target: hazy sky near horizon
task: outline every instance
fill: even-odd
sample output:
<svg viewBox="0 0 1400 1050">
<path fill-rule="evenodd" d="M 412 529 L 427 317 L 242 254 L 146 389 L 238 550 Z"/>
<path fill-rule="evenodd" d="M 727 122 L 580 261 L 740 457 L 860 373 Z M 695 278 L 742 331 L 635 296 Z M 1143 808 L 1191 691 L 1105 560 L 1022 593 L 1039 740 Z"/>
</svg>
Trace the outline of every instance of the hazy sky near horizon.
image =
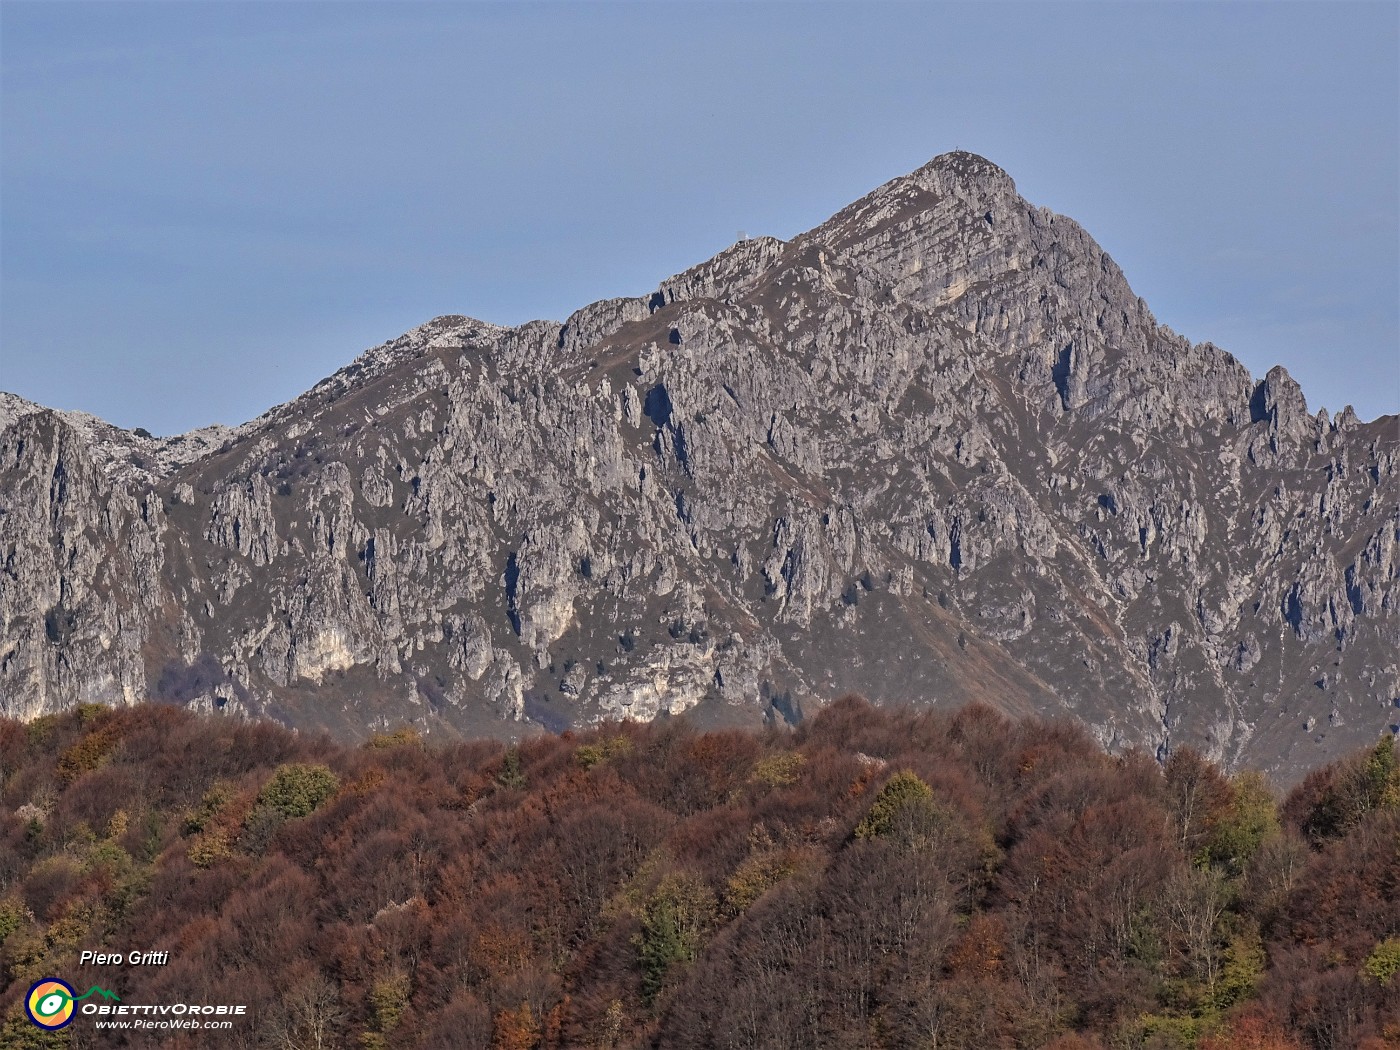
<svg viewBox="0 0 1400 1050">
<path fill-rule="evenodd" d="M 1027 199 L 1077 219 L 1109 251 L 1163 324 L 1234 352 L 1257 377 L 1280 362 L 1301 382 L 1311 408 L 1353 405 L 1364 419 L 1400 410 L 1400 9 L 1395 3 L 826 4 L 810 3 L 79 3 L 8 0 L 0 5 L 0 388 L 48 405 L 92 412 L 121 425 L 170 434 L 214 422 L 236 424 L 296 395 L 364 350 L 439 314 L 460 313 L 499 323 L 557 318 L 601 297 L 641 294 L 732 242 L 738 230 L 789 238 L 888 180 L 956 147 L 981 153 L 1008 170 Z"/>
</svg>

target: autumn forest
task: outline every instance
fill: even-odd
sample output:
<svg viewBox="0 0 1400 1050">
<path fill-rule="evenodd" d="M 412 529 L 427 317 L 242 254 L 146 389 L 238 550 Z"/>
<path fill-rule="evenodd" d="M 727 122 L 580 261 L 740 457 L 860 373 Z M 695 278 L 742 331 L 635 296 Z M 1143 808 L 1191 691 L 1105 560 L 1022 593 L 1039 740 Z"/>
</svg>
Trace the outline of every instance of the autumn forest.
<svg viewBox="0 0 1400 1050">
<path fill-rule="evenodd" d="M 1256 773 L 1227 774 L 1187 749 L 1162 764 L 1142 753 L 1107 755 L 1085 731 L 1065 724 L 1010 720 L 976 705 L 953 712 L 882 710 L 847 697 L 792 730 L 701 732 L 682 719 L 499 742 L 438 743 L 401 729 L 353 747 L 265 725 L 150 705 L 116 710 L 92 706 L 0 729 L 0 1041 L 9 1047 L 551 1048 L 964 1048 L 1332 1050 L 1400 1047 L 1400 765 L 1390 738 L 1314 773 L 1284 796 Z M 29 986 L 46 975 L 111 988 L 126 1002 L 239 1002 L 249 1013 L 220 1035 L 97 1032 L 88 1016 L 53 1034 L 29 1024 L 22 1003 Z M 80 951 L 168 950 L 165 966 L 77 966 Z"/>
</svg>

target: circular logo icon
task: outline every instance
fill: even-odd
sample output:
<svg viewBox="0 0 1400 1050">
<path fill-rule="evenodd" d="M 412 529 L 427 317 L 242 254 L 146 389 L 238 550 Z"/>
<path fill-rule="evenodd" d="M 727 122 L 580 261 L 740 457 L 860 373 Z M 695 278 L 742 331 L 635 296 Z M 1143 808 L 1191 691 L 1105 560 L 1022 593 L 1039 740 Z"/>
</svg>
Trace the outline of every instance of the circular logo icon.
<svg viewBox="0 0 1400 1050">
<path fill-rule="evenodd" d="M 74 1002 L 75 992 L 71 985 L 57 978 L 44 978 L 32 985 L 25 1001 L 26 1014 L 33 1024 L 41 1028 L 51 1030 L 61 1029 L 71 1023 L 75 1010 Z"/>
</svg>

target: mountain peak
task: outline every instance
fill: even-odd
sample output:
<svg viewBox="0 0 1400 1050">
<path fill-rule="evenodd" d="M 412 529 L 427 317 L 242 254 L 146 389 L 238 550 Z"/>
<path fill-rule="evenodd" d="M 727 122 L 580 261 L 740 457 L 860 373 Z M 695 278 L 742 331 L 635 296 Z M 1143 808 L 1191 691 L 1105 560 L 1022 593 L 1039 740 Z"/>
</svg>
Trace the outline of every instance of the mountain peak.
<svg viewBox="0 0 1400 1050">
<path fill-rule="evenodd" d="M 0 396 L 0 551 L 11 551 L 0 595 L 0 711 L 29 717 L 86 701 L 160 700 L 360 735 L 407 720 L 425 731 L 501 734 L 686 712 L 719 722 L 793 721 L 848 690 L 890 702 L 988 702 L 1009 712 L 1076 716 L 1106 744 L 1165 752 L 1184 744 L 1293 776 L 1391 725 L 1400 677 L 1393 658 L 1400 545 L 1392 492 L 1400 465 L 1394 434 L 1311 422 L 1297 386 L 1279 369 L 1257 384 L 1230 355 L 1160 328 L 1113 263 L 1078 224 L 1025 202 L 1000 166 L 958 150 L 890 182 L 794 240 L 747 239 L 639 297 L 594 302 L 567 318 L 506 328 L 444 316 L 373 349 L 298 398 L 231 432 L 154 441 L 134 435 L 24 424 L 30 405 Z"/>
<path fill-rule="evenodd" d="M 994 225 L 999 212 L 1005 220 L 1012 211 L 1025 212 L 1030 208 L 1017 194 L 1014 182 L 1003 169 L 979 155 L 962 150 L 938 155 L 918 169 L 887 182 L 840 211 L 805 236 L 831 247 L 850 249 L 853 254 L 878 257 L 884 255 L 890 242 L 901 242 L 909 254 L 927 256 L 934 241 L 957 236 L 962 224 L 985 219 Z M 996 238 L 1005 241 L 1004 230 Z"/>
<path fill-rule="evenodd" d="M 1009 174 L 999 166 L 981 155 L 961 150 L 955 150 L 935 156 L 912 175 L 934 175 L 948 181 L 983 182 L 994 182 L 1001 183 L 1014 192 L 1015 185 Z"/>
</svg>

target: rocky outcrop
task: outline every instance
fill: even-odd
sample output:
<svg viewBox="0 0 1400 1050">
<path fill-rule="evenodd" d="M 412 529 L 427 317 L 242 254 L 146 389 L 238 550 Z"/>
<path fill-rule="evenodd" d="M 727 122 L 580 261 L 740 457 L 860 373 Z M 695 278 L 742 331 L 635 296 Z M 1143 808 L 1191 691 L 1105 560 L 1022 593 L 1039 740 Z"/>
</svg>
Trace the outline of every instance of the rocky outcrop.
<svg viewBox="0 0 1400 1050">
<path fill-rule="evenodd" d="M 1299 387 L 1277 367 L 1258 383 L 1228 353 L 1160 327 L 1111 260 L 1076 223 L 1021 200 L 1007 174 L 981 158 L 957 152 L 893 181 L 792 242 L 746 240 L 642 296 L 592 304 L 567 319 L 506 329 L 461 317 L 442 317 L 369 352 L 301 397 L 244 426 L 160 440 L 0 396 L 0 710 L 26 718 L 84 701 L 161 700 L 357 734 L 406 720 L 439 732 L 499 732 L 683 712 L 716 722 L 790 720 L 848 689 L 893 702 L 990 704 L 1082 719 L 1108 744 L 1165 750 L 1184 742 L 1291 776 L 1400 722 L 1396 419 L 1310 416 Z"/>
</svg>

